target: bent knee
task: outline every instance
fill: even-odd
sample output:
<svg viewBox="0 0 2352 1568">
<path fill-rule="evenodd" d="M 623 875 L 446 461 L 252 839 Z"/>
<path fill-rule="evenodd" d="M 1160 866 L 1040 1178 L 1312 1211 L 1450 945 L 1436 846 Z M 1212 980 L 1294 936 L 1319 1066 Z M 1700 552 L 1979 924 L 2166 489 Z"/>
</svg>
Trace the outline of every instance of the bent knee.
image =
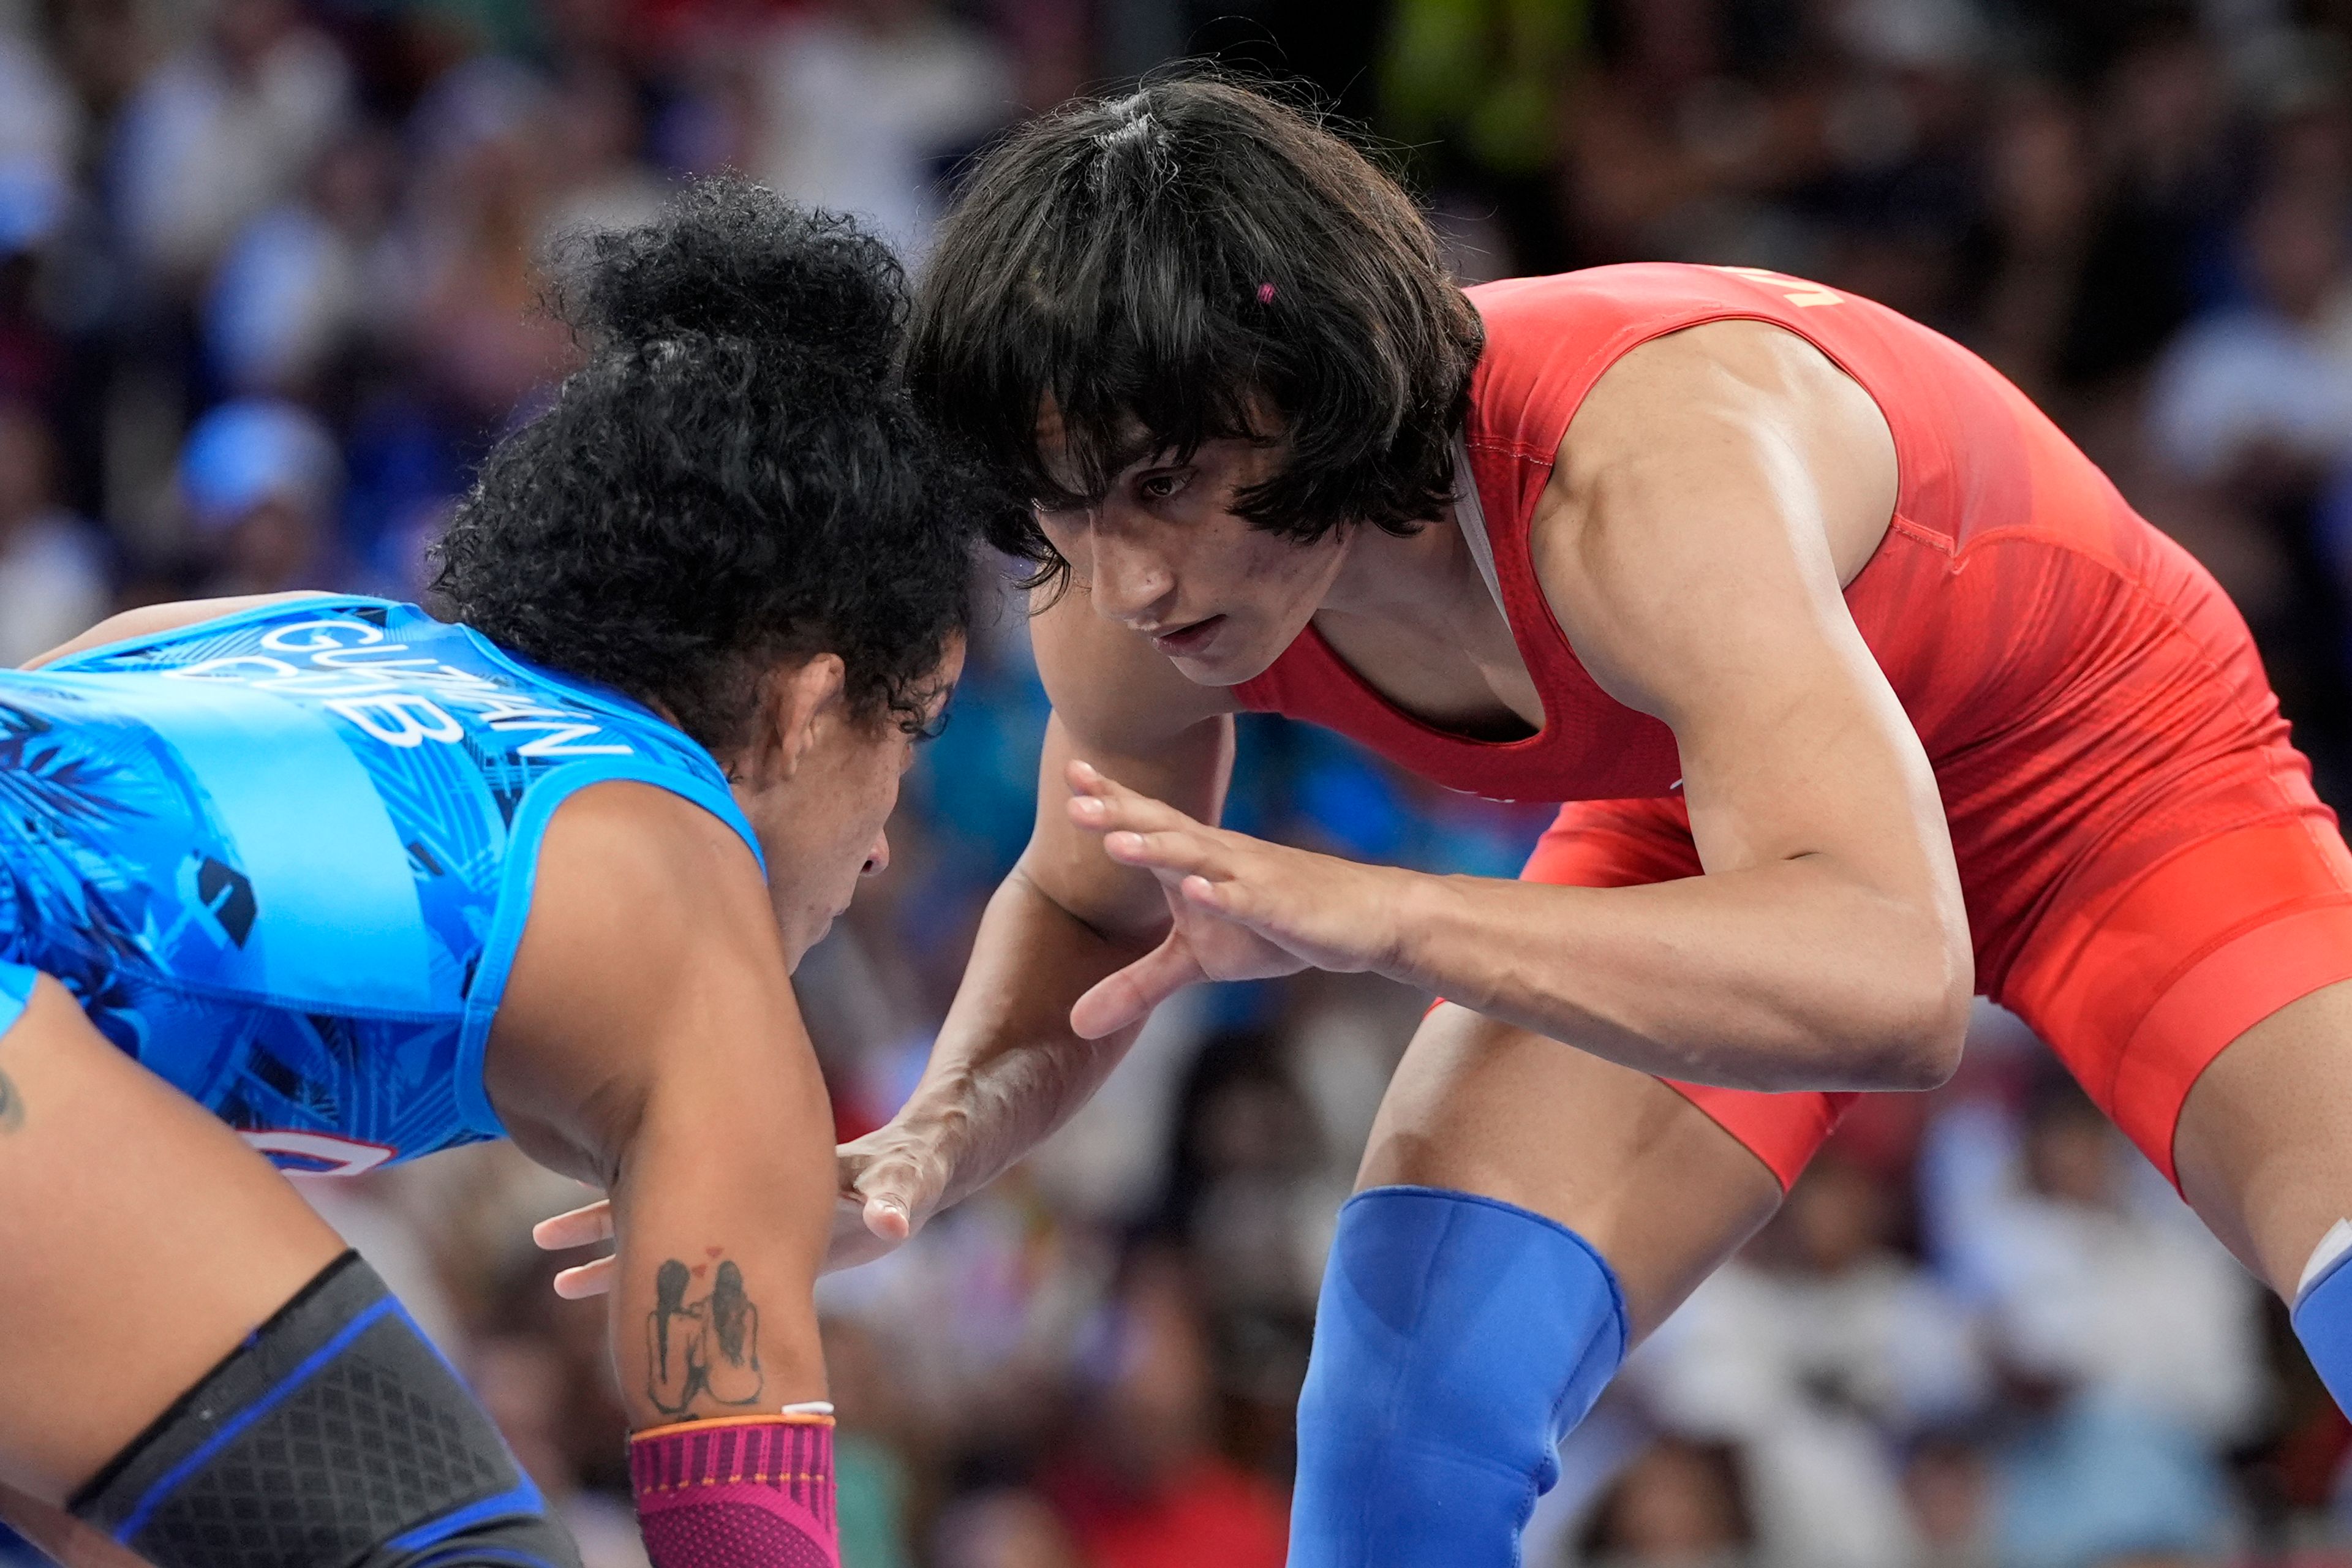
<svg viewBox="0 0 2352 1568">
<path fill-rule="evenodd" d="M 1299 1458 L 1291 1562 L 1301 1568 L 1358 1568 L 1367 1561 L 1476 1568 L 1517 1563 L 1517 1539 L 1534 1499 L 1557 1479 L 1556 1448 L 1616 1371 L 1630 1340 L 1623 1301 L 1612 1271 L 1585 1239 L 1538 1214 L 1461 1194 L 1391 1187 L 1358 1195 L 1343 1210 L 1317 1314 L 1314 1349 L 1299 1406 Z M 1493 1310 L 1498 1296 L 1514 1303 L 1507 1313 Z"/>
<path fill-rule="evenodd" d="M 551 1568 L 577 1568 L 578 1553 L 484 1413 L 369 1266 L 348 1251 L 326 1268 L 70 1499 L 69 1512 L 163 1568 L 257 1568 L 263 1563 L 483 1563 L 512 1568 L 518 1559 Z M 220 1519 L 268 1518 L 259 1533 L 218 1528 Z M 317 1441 L 319 1431 L 342 1434 L 341 1441 Z"/>
</svg>

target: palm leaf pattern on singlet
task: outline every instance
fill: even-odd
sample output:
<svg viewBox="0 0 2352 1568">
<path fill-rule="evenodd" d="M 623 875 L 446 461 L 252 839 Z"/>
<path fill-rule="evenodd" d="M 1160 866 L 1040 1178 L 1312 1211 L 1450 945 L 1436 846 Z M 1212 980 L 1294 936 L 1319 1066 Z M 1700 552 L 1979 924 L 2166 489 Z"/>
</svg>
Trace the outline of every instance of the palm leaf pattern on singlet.
<svg viewBox="0 0 2352 1568">
<path fill-rule="evenodd" d="M 294 601 L 75 657 L 42 672 L 0 671 L 0 956 L 65 982 L 102 1035 L 291 1168 L 353 1168 L 495 1136 L 478 1054 L 497 1000 L 478 986 L 486 964 L 501 979 L 520 931 L 539 835 L 555 805 L 588 783 L 622 775 L 674 789 L 732 825 L 756 857 L 757 845 L 707 751 L 629 699 L 525 664 L 473 634 L 412 607 L 359 598 Z"/>
<path fill-rule="evenodd" d="M 172 972 L 189 945 L 240 944 L 256 915 L 247 894 L 240 907 L 234 852 L 211 819 L 201 792 L 142 729 L 110 723 L 69 689 L 44 689 L 40 709 L 0 700 L 0 957 L 27 963 L 64 983 L 100 1032 L 239 1129 L 315 1128 L 354 1131 L 409 1153 L 479 1141 L 484 1133 L 451 1131 L 449 1069 L 455 1037 L 443 1024 L 312 1014 L 210 990 Z M 148 1048 L 160 1041 L 180 1045 L 154 1058 Z M 191 1053 L 185 1044 L 202 1039 L 212 1047 Z"/>
<path fill-rule="evenodd" d="M 34 931 L 74 934 L 63 951 L 83 958 L 82 964 L 60 963 L 58 943 L 44 942 L 44 963 L 88 1007 L 104 1008 L 117 966 L 139 958 L 144 900 L 108 859 L 87 849 L 90 828 L 146 816 L 137 798 L 146 787 L 134 773 L 82 749 L 68 747 L 50 719 L 20 706 L 0 701 L 0 837 L 11 841 L 13 854 L 0 855 L 0 882 L 6 883 L 8 912 L 0 924 L 0 953 L 11 951 Z"/>
</svg>

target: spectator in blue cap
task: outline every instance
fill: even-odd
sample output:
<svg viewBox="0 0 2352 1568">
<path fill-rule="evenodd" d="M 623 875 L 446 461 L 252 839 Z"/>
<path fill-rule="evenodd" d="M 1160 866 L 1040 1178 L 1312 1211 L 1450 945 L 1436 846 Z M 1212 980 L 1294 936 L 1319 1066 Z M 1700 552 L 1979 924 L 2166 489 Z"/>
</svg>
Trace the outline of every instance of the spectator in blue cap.
<svg viewBox="0 0 2352 1568">
<path fill-rule="evenodd" d="M 288 402 L 254 399 L 225 403 L 201 418 L 188 435 L 178 463 L 179 487 L 194 539 L 198 591 L 205 596 L 263 594 L 323 585 L 329 574 L 330 519 L 341 489 L 341 464 L 334 440 L 315 416 Z"/>
</svg>

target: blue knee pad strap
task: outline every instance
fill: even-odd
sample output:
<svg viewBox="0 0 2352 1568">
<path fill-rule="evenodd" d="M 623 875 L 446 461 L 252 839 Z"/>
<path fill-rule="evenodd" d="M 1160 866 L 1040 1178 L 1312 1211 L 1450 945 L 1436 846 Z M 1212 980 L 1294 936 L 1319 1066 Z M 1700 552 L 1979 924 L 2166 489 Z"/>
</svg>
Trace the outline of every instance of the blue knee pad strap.
<svg viewBox="0 0 2352 1568">
<path fill-rule="evenodd" d="M 70 1500 L 70 1511 L 161 1568 L 579 1568 L 578 1550 L 453 1370 L 356 1253 L 344 1253 L 181 1397 Z"/>
<path fill-rule="evenodd" d="M 1319 1299 L 1312 1358 L 1300 1404 L 1298 1478 L 1294 1499 L 1290 1568 L 1516 1568 L 1519 1537 L 1537 1498 L 1558 1479 L 1557 1443 L 1586 1413 L 1623 1359 L 1628 1335 L 1622 1293 L 1599 1252 L 1564 1226 L 1506 1203 L 1457 1192 L 1400 1185 L 1360 1193 L 1343 1208 Z"/>
<path fill-rule="evenodd" d="M 2317 1373 L 2340 1408 L 2352 1413 L 2352 1252 L 2328 1265 L 2327 1270 L 2300 1292 L 2292 1310 L 2292 1323 Z"/>
</svg>

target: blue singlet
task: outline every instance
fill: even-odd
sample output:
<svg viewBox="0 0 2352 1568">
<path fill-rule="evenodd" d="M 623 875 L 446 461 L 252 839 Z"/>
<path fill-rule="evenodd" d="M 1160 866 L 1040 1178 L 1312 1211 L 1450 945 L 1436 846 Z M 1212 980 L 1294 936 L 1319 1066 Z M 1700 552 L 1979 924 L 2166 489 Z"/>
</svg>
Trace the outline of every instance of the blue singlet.
<svg viewBox="0 0 2352 1568">
<path fill-rule="evenodd" d="M 101 1033 L 289 1169 L 344 1173 L 502 1135 L 481 1081 L 484 1047 L 529 910 L 539 842 L 556 806 L 583 785 L 624 778 L 662 786 L 709 810 L 760 850 L 713 758 L 681 731 L 621 695 L 536 668 L 410 605 L 339 596 L 294 600 L 79 654 L 36 671 L 0 671 L 0 1034 L 16 1020 L 37 970 L 64 983 Z"/>
</svg>

